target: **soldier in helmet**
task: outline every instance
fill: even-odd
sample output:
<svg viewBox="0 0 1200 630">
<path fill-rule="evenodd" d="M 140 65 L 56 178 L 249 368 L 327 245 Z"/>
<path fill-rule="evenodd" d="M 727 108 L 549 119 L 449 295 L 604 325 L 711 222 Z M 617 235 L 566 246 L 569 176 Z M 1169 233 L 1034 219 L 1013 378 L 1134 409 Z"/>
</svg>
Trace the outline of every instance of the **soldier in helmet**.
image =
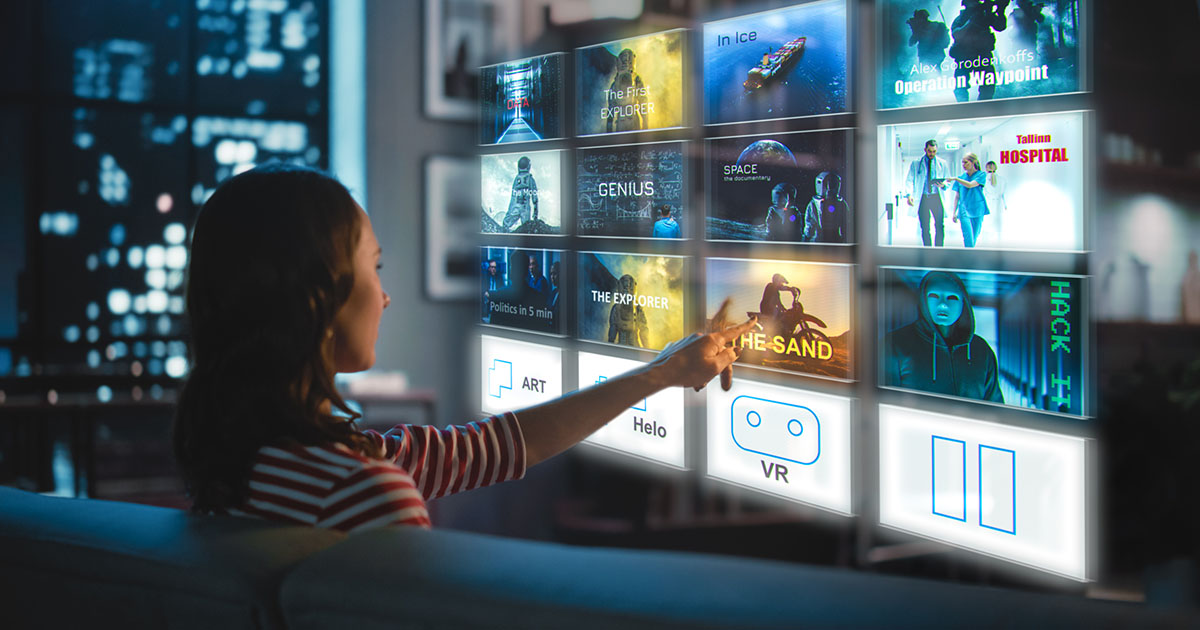
<svg viewBox="0 0 1200 630">
<path fill-rule="evenodd" d="M 1009 0 L 962 0 L 962 8 L 951 24 L 953 43 L 949 49 L 949 54 L 956 62 L 955 77 L 970 77 L 972 72 L 976 72 L 984 79 L 978 82 L 978 100 L 988 100 L 994 97 L 996 67 L 993 62 L 996 39 L 994 33 L 1007 29 L 1006 11 Z M 957 87 L 954 91 L 957 101 L 964 102 L 970 99 L 970 83 L 967 87 Z M 974 65 L 974 60 L 980 60 L 978 66 Z M 986 82 L 990 74 L 991 83 Z M 987 65 L 982 64 L 983 60 L 987 60 Z"/>
<path fill-rule="evenodd" d="M 1043 12 L 1045 8 L 1045 3 L 1031 0 L 1017 0 L 1016 5 L 1012 13 L 1012 19 L 1015 21 L 1017 40 L 1037 53 L 1039 26 L 1045 22 L 1045 16 Z"/>
<path fill-rule="evenodd" d="M 940 66 L 946 56 L 946 49 L 950 43 L 949 30 L 944 22 L 930 20 L 930 13 L 924 9 L 919 9 L 914 12 L 912 17 L 906 21 L 912 34 L 907 45 L 917 47 L 918 62 L 924 65 Z"/>
<path fill-rule="evenodd" d="M 524 223 L 531 220 L 536 221 L 538 216 L 538 192 L 536 182 L 530 171 L 531 163 L 529 157 L 523 156 L 518 160 L 518 172 L 514 180 L 511 192 L 510 203 L 503 222 L 504 231 L 511 232 L 518 223 Z"/>
<path fill-rule="evenodd" d="M 636 54 L 631 49 L 625 48 L 619 54 L 617 60 L 617 69 L 608 93 L 608 105 L 607 132 L 634 131 L 646 129 L 648 124 L 645 108 L 647 97 L 644 83 L 634 68 Z M 610 113 L 617 110 L 617 116 Z"/>
</svg>

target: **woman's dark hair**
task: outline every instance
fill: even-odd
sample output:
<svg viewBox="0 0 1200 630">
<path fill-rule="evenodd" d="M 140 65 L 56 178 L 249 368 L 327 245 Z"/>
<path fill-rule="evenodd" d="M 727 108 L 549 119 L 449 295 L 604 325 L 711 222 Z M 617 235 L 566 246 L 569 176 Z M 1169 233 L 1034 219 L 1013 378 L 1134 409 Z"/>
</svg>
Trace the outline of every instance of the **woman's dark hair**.
<svg viewBox="0 0 1200 630">
<path fill-rule="evenodd" d="M 344 186 L 331 177 L 310 168 L 273 163 L 237 175 L 222 184 L 202 207 L 193 230 L 186 293 L 192 368 L 178 400 L 174 430 L 174 452 L 196 512 L 220 512 L 242 504 L 248 492 L 248 477 L 257 451 L 267 444 L 343 444 L 358 452 L 379 458 L 379 447 L 355 430 L 355 415 L 335 390 L 332 330 L 335 316 L 350 294 L 354 283 L 353 258 L 362 228 L 358 207 Z"/>
</svg>

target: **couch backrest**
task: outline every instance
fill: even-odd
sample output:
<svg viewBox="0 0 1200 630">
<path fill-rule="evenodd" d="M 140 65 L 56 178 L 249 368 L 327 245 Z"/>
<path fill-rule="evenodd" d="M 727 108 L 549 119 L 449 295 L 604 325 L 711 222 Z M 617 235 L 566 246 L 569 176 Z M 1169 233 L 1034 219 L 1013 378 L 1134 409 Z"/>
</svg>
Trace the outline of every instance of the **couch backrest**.
<svg viewBox="0 0 1200 630">
<path fill-rule="evenodd" d="M 336 532 L 233 517 L 197 517 L 175 510 L 104 501 L 51 498 L 0 486 L 0 628 L 270 628 L 370 630 L 376 628 L 549 628 L 638 630 L 652 628 L 919 628 L 942 627 L 1003 628 L 1056 627 L 1153 628 L 1200 627 L 1200 619 L 1189 612 L 1152 610 L 1142 606 L 870 574 L 865 572 L 698 554 L 575 547 L 409 527 L 382 529 L 348 537 Z"/>
<path fill-rule="evenodd" d="M 0 486 L 0 615 L 0 626 L 8 628 L 86 628 L 90 627 L 234 629 L 283 627 L 278 595 L 282 578 L 305 557 L 344 540 L 343 533 L 234 517 L 193 516 L 179 510 L 97 500 L 82 500 L 47 497 Z"/>
<path fill-rule="evenodd" d="M 364 533 L 310 557 L 285 579 L 281 598 L 287 626 L 295 630 L 418 628 L 424 630 L 480 628 L 568 628 L 574 630 L 809 628 L 1175 628 L 1200 626 L 1200 618 L 1184 613 L 1150 610 L 1143 606 L 871 574 L 860 571 L 690 553 L 572 547 L 457 532 L 390 529 Z"/>
</svg>

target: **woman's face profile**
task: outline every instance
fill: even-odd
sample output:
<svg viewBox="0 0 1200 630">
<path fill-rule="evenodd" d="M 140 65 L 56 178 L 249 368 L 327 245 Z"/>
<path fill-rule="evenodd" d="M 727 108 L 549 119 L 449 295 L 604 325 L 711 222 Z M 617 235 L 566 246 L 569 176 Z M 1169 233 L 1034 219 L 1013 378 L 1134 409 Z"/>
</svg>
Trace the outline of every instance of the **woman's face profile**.
<svg viewBox="0 0 1200 630">
<path fill-rule="evenodd" d="M 334 366 L 337 372 L 357 372 L 371 368 L 375 361 L 375 343 L 383 310 L 390 304 L 390 298 L 382 289 L 379 273 L 381 250 L 367 214 L 360 207 L 360 236 L 353 256 L 354 284 L 350 295 L 335 316 L 332 329 L 334 349 Z"/>
</svg>

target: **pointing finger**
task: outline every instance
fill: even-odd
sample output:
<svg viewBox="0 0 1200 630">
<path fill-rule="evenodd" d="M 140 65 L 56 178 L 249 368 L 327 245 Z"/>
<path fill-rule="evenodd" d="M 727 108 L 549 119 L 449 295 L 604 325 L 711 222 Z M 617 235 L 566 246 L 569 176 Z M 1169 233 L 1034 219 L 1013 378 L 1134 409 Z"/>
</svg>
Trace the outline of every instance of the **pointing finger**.
<svg viewBox="0 0 1200 630">
<path fill-rule="evenodd" d="M 710 320 L 709 326 L 710 332 L 716 332 L 725 329 L 728 325 L 728 312 L 732 304 L 732 299 L 727 297 L 722 303 L 714 316 Z"/>
<path fill-rule="evenodd" d="M 753 329 L 757 322 L 757 317 L 752 317 L 742 324 L 724 329 L 716 332 L 715 334 L 718 339 L 723 345 L 734 340 Z"/>
</svg>

